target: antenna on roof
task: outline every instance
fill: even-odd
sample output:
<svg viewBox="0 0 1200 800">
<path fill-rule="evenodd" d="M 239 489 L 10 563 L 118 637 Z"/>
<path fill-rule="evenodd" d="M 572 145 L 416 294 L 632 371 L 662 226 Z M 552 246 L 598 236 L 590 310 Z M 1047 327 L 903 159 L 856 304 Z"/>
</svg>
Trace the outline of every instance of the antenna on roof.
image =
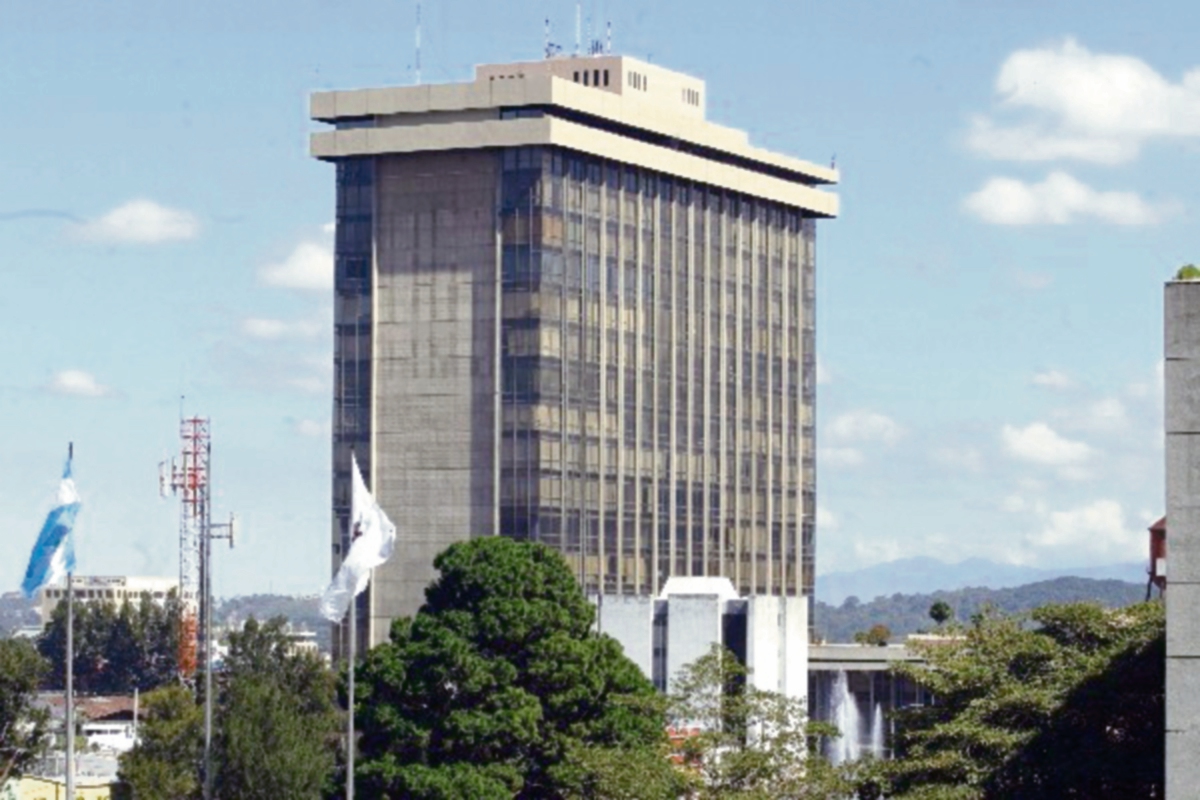
<svg viewBox="0 0 1200 800">
<path fill-rule="evenodd" d="M 418 86 L 421 82 L 421 2 L 418 0 L 416 4 L 415 54 L 415 81 Z"/>
<path fill-rule="evenodd" d="M 607 22 L 607 30 L 605 52 L 607 54 L 612 54 L 612 25 L 611 20 Z"/>
<path fill-rule="evenodd" d="M 581 2 L 576 2 L 575 41 L 575 49 L 574 53 L 576 56 L 580 55 L 581 49 L 582 27 L 582 17 Z"/>
<path fill-rule="evenodd" d="M 551 41 L 551 26 L 548 17 L 545 21 L 544 50 L 544 57 L 547 59 L 552 59 L 562 51 L 561 46 Z"/>
</svg>

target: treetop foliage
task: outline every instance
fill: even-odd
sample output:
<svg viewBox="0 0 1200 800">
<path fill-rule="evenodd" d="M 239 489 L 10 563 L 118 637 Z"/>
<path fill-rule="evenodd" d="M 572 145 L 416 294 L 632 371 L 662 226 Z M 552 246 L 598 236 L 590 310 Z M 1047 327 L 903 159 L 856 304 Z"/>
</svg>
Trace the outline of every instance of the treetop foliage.
<svg viewBox="0 0 1200 800">
<path fill-rule="evenodd" d="M 896 668 L 937 696 L 936 705 L 897 711 L 897 759 L 882 767 L 890 798 L 1031 798 L 1156 797 L 1162 790 L 1165 637 L 1162 604 L 1146 603 L 1114 610 L 1091 604 L 1051 605 L 1034 610 L 1026 617 L 987 612 L 976 614 L 969 625 L 958 627 L 959 638 L 914 645 L 927 658 L 927 666 L 901 665 Z"/>
<path fill-rule="evenodd" d="M 163 605 L 144 597 L 137 602 L 98 602 L 76 603 L 74 610 L 74 674 L 76 691 L 82 694 L 131 694 L 135 688 L 143 692 L 177 681 L 180 605 L 173 592 Z M 66 631 L 67 603 L 59 603 L 54 610 L 50 623 L 38 641 L 38 649 L 51 665 L 46 687 L 59 690 L 65 688 Z"/>
<path fill-rule="evenodd" d="M 665 728 L 661 705 L 652 685 L 624 655 L 617 641 L 592 631 L 593 611 L 561 555 L 546 547 L 500 537 L 484 537 L 453 545 L 434 560 L 440 576 L 426 591 L 427 602 L 415 617 L 394 623 L 390 642 L 372 650 L 360 667 L 356 715 L 361 735 L 357 783 L 365 796 L 384 798 L 530 798 L 583 796 L 590 777 L 585 761 L 571 756 L 599 747 L 643 753 L 662 746 Z"/>
<path fill-rule="evenodd" d="M 34 706 L 39 685 L 48 671 L 48 665 L 39 655 L 31 643 L 25 640 L 6 639 L 0 641 L 0 787 L 10 777 L 19 776 L 25 767 L 37 758 L 44 747 L 49 715 L 45 709 L 39 709 Z"/>
</svg>

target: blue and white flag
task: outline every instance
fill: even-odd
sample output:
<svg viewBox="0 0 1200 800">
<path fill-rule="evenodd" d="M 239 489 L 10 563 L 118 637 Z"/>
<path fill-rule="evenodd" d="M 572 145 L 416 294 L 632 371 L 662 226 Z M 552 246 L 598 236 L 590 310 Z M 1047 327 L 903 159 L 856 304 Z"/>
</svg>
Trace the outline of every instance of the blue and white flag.
<svg viewBox="0 0 1200 800">
<path fill-rule="evenodd" d="M 32 552 L 21 589 L 26 597 L 32 598 L 39 589 L 46 585 L 60 581 L 75 569 L 74 545 L 72 532 L 81 503 L 72 476 L 70 456 L 64 468 L 63 477 L 58 490 L 57 503 L 47 516 Z"/>
</svg>

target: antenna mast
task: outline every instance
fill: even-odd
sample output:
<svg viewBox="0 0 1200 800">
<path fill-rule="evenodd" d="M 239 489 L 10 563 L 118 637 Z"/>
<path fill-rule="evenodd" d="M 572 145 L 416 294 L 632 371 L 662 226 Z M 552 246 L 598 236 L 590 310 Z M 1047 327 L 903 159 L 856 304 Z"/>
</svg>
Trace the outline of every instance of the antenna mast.
<svg viewBox="0 0 1200 800">
<path fill-rule="evenodd" d="M 607 27 L 606 40 L 605 53 L 610 55 L 612 52 L 612 25 L 611 21 L 607 21 Z"/>
<path fill-rule="evenodd" d="M 227 539 L 232 548 L 235 522 L 212 524 L 211 519 L 210 486 L 211 435 L 209 418 L 193 417 L 180 419 L 181 463 L 160 463 L 160 490 L 165 496 L 167 488 L 180 497 L 180 527 L 179 532 L 180 562 L 179 595 L 182 609 L 178 664 L 179 673 L 185 681 L 193 682 L 198 664 L 198 649 L 202 655 L 204 667 L 204 702 L 203 797 L 208 800 L 213 797 L 212 738 L 213 717 L 212 702 L 213 691 L 212 680 L 214 645 L 212 610 L 212 574 L 211 541 L 218 538 Z"/>
<path fill-rule="evenodd" d="M 581 2 L 576 2 L 576 9 L 575 32 L 575 48 L 574 55 L 579 57 L 581 50 L 582 26 L 582 17 Z"/>
</svg>

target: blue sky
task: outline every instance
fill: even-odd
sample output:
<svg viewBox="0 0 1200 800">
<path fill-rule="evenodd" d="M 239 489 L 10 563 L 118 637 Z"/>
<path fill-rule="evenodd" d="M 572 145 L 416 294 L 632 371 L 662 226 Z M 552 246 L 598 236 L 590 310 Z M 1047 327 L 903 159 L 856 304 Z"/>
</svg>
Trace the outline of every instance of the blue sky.
<svg viewBox="0 0 1200 800">
<path fill-rule="evenodd" d="M 1048 2 L 646 3 L 584 2 L 597 31 L 611 18 L 616 50 L 706 78 L 711 118 L 749 131 L 754 142 L 842 169 L 842 217 L 818 226 L 819 572 L 924 554 L 954 561 L 974 555 L 1056 568 L 1140 559 L 1145 525 L 1162 509 L 1161 284 L 1180 263 L 1199 259 L 1190 230 L 1200 199 L 1193 173 L 1200 137 L 1199 7 L 1184 3 Z M 216 592 L 315 592 L 327 581 L 332 168 L 306 157 L 306 97 L 310 90 L 411 83 L 413 2 L 20 3 L 0 0 L 0 102 L 5 120 L 0 156 L 0 587 L 16 588 L 37 529 L 51 501 L 67 440 L 77 443 L 76 475 L 85 504 L 78 531 L 79 569 L 88 574 L 174 574 L 177 506 L 157 496 L 157 463 L 176 449 L 179 408 L 213 418 L 216 516 L 236 510 L 245 525 L 237 551 L 218 553 Z M 574 3 L 425 0 L 424 80 L 468 80 L 473 63 L 539 58 L 545 17 L 570 48 Z"/>
</svg>

